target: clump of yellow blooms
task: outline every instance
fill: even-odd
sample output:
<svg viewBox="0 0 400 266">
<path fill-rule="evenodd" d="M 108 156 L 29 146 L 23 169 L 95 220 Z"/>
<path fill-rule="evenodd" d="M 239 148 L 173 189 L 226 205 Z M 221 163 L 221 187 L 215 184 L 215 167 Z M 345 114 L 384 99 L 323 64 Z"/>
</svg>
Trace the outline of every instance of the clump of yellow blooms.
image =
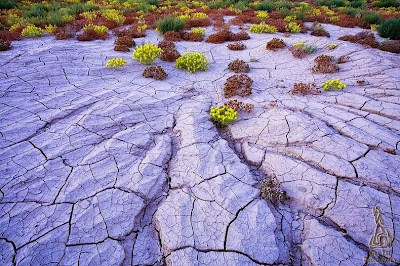
<svg viewBox="0 0 400 266">
<path fill-rule="evenodd" d="M 338 16 L 333 16 L 329 18 L 329 21 L 332 22 L 339 21 L 340 20 Z"/>
<path fill-rule="evenodd" d="M 269 17 L 269 15 L 267 11 L 256 11 L 256 14 L 257 18 L 262 19 L 268 19 Z"/>
<path fill-rule="evenodd" d="M 184 15 L 179 15 L 178 18 L 184 21 L 186 21 L 190 19 L 190 15 L 186 14 L 182 14 Z"/>
<path fill-rule="evenodd" d="M 114 58 L 110 59 L 106 64 L 107 69 L 108 68 L 112 68 L 111 67 L 115 69 L 116 70 L 118 70 L 122 68 L 127 62 L 125 59 L 121 58 Z"/>
<path fill-rule="evenodd" d="M 102 35 L 107 33 L 108 32 L 108 28 L 106 26 L 102 26 L 98 25 L 88 24 L 83 27 L 83 31 L 93 30 L 98 34 Z"/>
<path fill-rule="evenodd" d="M 334 89 L 342 89 L 346 88 L 346 85 L 339 80 L 341 79 L 330 79 L 322 84 L 323 89 L 327 91 Z"/>
<path fill-rule="evenodd" d="M 176 67 L 182 69 L 182 68 L 187 69 L 190 73 L 194 73 L 198 70 L 204 71 L 208 69 L 209 65 L 209 63 L 205 56 L 205 55 L 202 54 L 198 52 L 187 52 L 179 57 L 176 61 Z"/>
<path fill-rule="evenodd" d="M 42 35 L 44 31 L 40 28 L 33 25 L 28 25 L 22 30 L 21 35 L 25 37 L 31 37 L 33 38 L 38 37 Z"/>
<path fill-rule="evenodd" d="M 47 25 L 45 28 L 45 32 L 46 32 L 50 34 L 52 34 L 57 28 L 56 26 L 52 25 Z"/>
<path fill-rule="evenodd" d="M 94 20 L 98 15 L 98 12 L 94 11 L 88 11 L 81 13 L 81 16 L 90 21 Z"/>
<path fill-rule="evenodd" d="M 296 42 L 298 43 L 294 43 L 292 46 L 297 49 L 303 48 L 306 44 L 304 43 L 306 42 Z"/>
<path fill-rule="evenodd" d="M 208 15 L 204 13 L 200 12 L 197 12 L 193 14 L 190 16 L 194 19 L 203 19 L 208 18 Z"/>
<path fill-rule="evenodd" d="M 335 48 L 339 45 L 336 43 L 330 43 L 326 45 L 326 48 L 330 50 L 336 49 Z"/>
<path fill-rule="evenodd" d="M 225 106 L 220 106 L 222 107 L 211 107 L 210 110 L 210 115 L 213 121 L 218 124 L 222 126 L 226 126 L 231 123 L 237 120 L 237 111 L 229 107 Z"/>
<path fill-rule="evenodd" d="M 71 22 L 75 20 L 75 16 L 74 15 L 70 15 L 66 14 L 68 15 L 63 15 L 61 18 L 62 22 L 67 23 Z"/>
<path fill-rule="evenodd" d="M 205 35 L 206 31 L 204 28 L 198 27 L 193 27 L 192 29 L 191 27 L 191 32 L 195 34 Z"/>
<path fill-rule="evenodd" d="M 328 8 L 330 7 L 325 6 L 321 6 L 321 8 L 328 16 L 332 16 L 336 13 Z"/>
<path fill-rule="evenodd" d="M 319 16 L 321 15 L 321 11 L 320 10 L 316 8 L 313 8 L 311 9 L 306 13 L 314 16 Z"/>
<path fill-rule="evenodd" d="M 241 14 L 242 12 L 243 11 L 239 9 L 234 7 L 235 6 L 230 6 L 229 5 L 228 10 L 234 12 L 236 14 Z"/>
<path fill-rule="evenodd" d="M 284 19 L 285 22 L 291 22 L 296 20 L 296 16 L 294 15 L 288 15 L 290 16 L 286 16 Z"/>
<path fill-rule="evenodd" d="M 132 54 L 132 58 L 139 61 L 140 62 L 145 64 L 149 64 L 153 62 L 156 58 L 160 56 L 163 50 L 156 45 L 154 44 L 145 44 L 135 48 Z"/>
<path fill-rule="evenodd" d="M 254 33 L 275 33 L 277 32 L 277 28 L 273 26 L 268 25 L 263 22 L 259 23 L 261 24 L 254 24 L 250 26 L 249 30 Z"/>
<path fill-rule="evenodd" d="M 108 20 L 114 21 L 115 22 L 120 25 L 124 23 L 125 19 L 125 17 L 123 16 L 121 11 L 114 9 L 108 9 L 103 11 L 102 12 L 102 16 Z"/>
<path fill-rule="evenodd" d="M 301 29 L 300 25 L 299 25 L 295 22 L 288 22 L 290 23 L 286 26 L 286 30 L 291 33 L 297 33 L 301 31 Z"/>
<path fill-rule="evenodd" d="M 371 24 L 370 27 L 371 31 L 376 31 L 379 26 L 378 24 Z"/>
</svg>

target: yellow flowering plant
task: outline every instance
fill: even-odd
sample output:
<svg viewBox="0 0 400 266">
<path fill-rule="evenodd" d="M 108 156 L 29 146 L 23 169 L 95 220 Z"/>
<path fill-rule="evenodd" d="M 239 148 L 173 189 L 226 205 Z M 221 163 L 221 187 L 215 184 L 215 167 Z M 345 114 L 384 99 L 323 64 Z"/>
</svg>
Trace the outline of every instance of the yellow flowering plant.
<svg viewBox="0 0 400 266">
<path fill-rule="evenodd" d="M 113 58 L 107 61 L 106 66 L 108 68 L 114 68 L 115 70 L 119 70 L 123 68 L 123 66 L 128 62 L 125 59 L 121 58 Z"/>
<path fill-rule="evenodd" d="M 206 31 L 206 29 L 199 27 L 193 27 L 192 29 L 191 27 L 191 32 L 195 34 L 205 35 Z"/>
<path fill-rule="evenodd" d="M 157 46 L 158 45 L 148 43 L 137 47 L 134 50 L 132 54 L 132 58 L 139 61 L 140 62 L 146 64 L 151 64 L 155 59 L 161 55 L 162 51 L 162 49 Z"/>
<path fill-rule="evenodd" d="M 198 52 L 188 52 L 182 55 L 177 59 L 175 64 L 177 68 L 181 69 L 183 68 L 187 70 L 191 73 L 193 73 L 197 71 L 198 70 L 205 71 L 209 68 L 209 63 L 205 56 L 205 55 L 202 54 Z"/>
<path fill-rule="evenodd" d="M 301 30 L 300 24 L 299 26 L 296 22 L 288 22 L 290 23 L 286 26 L 286 30 L 291 33 L 299 33 Z"/>
<path fill-rule="evenodd" d="M 220 106 L 222 107 L 211 107 L 210 110 L 210 115 L 213 121 L 214 122 L 219 125 L 224 127 L 233 122 L 237 120 L 237 111 L 229 107 L 225 106 Z"/>
<path fill-rule="evenodd" d="M 330 79 L 322 84 L 323 89 L 327 91 L 335 89 L 342 89 L 346 88 L 346 84 L 343 83 L 339 80 L 341 79 Z"/>
<path fill-rule="evenodd" d="M 105 19 L 113 21 L 120 25 L 124 23 L 125 19 L 125 17 L 123 16 L 121 11 L 114 9 L 109 9 L 102 11 L 102 14 L 101 14 Z"/>
<path fill-rule="evenodd" d="M 89 25 L 85 25 L 82 30 L 85 32 L 89 30 L 93 30 L 98 34 L 102 35 L 107 34 L 108 30 L 109 29 L 105 26 L 101 26 L 99 25 L 87 24 Z"/>
<path fill-rule="evenodd" d="M 250 26 L 249 30 L 254 33 L 275 33 L 277 32 L 277 28 L 276 27 L 265 24 L 265 22 L 261 22 L 260 24 L 254 24 Z"/>
<path fill-rule="evenodd" d="M 262 19 L 264 20 L 269 18 L 269 15 L 267 11 L 256 11 L 256 14 L 257 18 Z"/>
<path fill-rule="evenodd" d="M 39 37 L 43 34 L 44 30 L 40 28 L 33 25 L 28 25 L 22 30 L 21 35 L 24 37 L 29 37 L 34 38 Z"/>
<path fill-rule="evenodd" d="M 197 12 L 193 14 L 192 13 L 191 18 L 196 19 L 203 19 L 208 18 L 208 15 L 204 13 L 200 12 Z"/>
</svg>

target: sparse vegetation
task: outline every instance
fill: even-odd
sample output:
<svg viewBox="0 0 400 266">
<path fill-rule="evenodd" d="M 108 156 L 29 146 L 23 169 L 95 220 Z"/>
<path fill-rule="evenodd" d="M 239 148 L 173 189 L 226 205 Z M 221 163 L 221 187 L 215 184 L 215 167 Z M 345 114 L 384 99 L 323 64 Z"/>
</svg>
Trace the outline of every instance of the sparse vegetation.
<svg viewBox="0 0 400 266">
<path fill-rule="evenodd" d="M 213 122 L 220 126 L 224 127 L 237 120 L 237 111 L 229 107 L 225 106 L 220 106 L 222 107 L 211 107 L 210 111 L 210 115 Z"/>
</svg>

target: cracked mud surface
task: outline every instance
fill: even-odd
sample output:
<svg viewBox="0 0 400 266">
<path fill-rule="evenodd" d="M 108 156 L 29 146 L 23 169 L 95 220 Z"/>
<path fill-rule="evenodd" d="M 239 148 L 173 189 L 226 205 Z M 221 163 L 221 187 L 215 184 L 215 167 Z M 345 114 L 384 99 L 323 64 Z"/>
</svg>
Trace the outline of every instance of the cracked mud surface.
<svg viewBox="0 0 400 266">
<path fill-rule="evenodd" d="M 327 38 L 298 34 L 291 36 L 251 34 L 244 51 L 231 51 L 223 44 L 177 42 L 179 52 L 198 51 L 205 53 L 210 62 L 209 70 L 191 75 L 175 68 L 173 64 L 157 61 L 169 75 L 165 81 L 156 81 L 140 76 L 145 66 L 131 60 L 129 53 L 123 54 L 113 51 L 113 40 L 80 43 L 76 41 L 54 41 L 51 37 L 15 42 L 13 50 L 1 53 L 0 74 L 0 265 L 40 265 L 49 264 L 72 265 L 245 265 L 265 264 L 344 265 L 362 265 L 369 254 L 369 242 L 376 226 L 372 208 L 379 206 L 386 226 L 393 235 L 392 258 L 400 262 L 400 155 L 400 56 L 350 43 L 338 41 L 340 47 L 328 52 L 323 47 L 345 33 L 353 34 L 361 29 L 346 29 L 325 25 L 333 37 Z M 227 68 L 228 63 L 237 58 L 250 63 L 249 75 L 254 81 L 252 95 L 240 99 L 255 106 L 253 113 L 239 115 L 239 120 L 224 130 L 218 130 L 209 119 L 209 106 L 224 103 L 223 84 L 232 73 Z M 349 86 L 344 91 L 332 91 L 310 96 L 298 96 L 290 94 L 294 82 L 314 82 L 320 84 L 330 78 L 339 78 Z M 322 49 L 302 59 L 294 59 L 286 49 L 274 52 L 264 50 L 266 42 L 277 36 L 289 44 L 303 40 Z M 276 207 L 269 202 L 260 199 L 260 180 L 276 176 L 289 198 Z M 314 58 L 322 53 L 338 57 L 347 54 L 351 61 L 340 65 L 340 72 L 333 74 L 310 74 Z M 130 61 L 121 72 L 104 68 L 109 57 L 122 56 Z M 162 38 L 151 31 L 143 41 L 157 42 Z M 365 85 L 357 86 L 357 80 L 365 80 Z M 258 58 L 259 62 L 249 62 L 251 56 Z"/>
</svg>

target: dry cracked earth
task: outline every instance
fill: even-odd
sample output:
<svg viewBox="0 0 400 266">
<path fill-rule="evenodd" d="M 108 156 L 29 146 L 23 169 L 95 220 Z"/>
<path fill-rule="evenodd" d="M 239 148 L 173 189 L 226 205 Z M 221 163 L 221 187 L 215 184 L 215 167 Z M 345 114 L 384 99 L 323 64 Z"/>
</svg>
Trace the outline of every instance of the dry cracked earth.
<svg viewBox="0 0 400 266">
<path fill-rule="evenodd" d="M 52 36 L 15 42 L 12 50 L 0 53 L 0 265 L 7 265 L 270 265 L 362 265 L 371 254 L 370 240 L 376 228 L 373 207 L 380 207 L 385 226 L 392 235 L 391 258 L 400 261 L 400 120 L 400 56 L 350 43 L 337 41 L 338 36 L 357 33 L 362 29 L 347 29 L 325 25 L 332 37 L 328 38 L 297 34 L 286 37 L 280 34 L 252 34 L 245 51 L 231 51 L 223 44 L 178 42 L 176 47 L 180 52 L 197 51 L 205 53 L 210 62 L 209 71 L 192 74 L 176 69 L 172 63 L 156 61 L 169 75 L 165 82 L 141 77 L 144 66 L 130 59 L 130 55 L 113 52 L 113 39 L 86 43 L 75 41 L 55 41 Z M 210 106 L 224 103 L 223 84 L 232 73 L 227 68 L 228 63 L 237 58 L 249 62 L 251 70 L 248 75 L 254 80 L 252 95 L 240 99 L 255 106 L 253 113 L 239 115 L 238 121 L 223 130 L 216 128 L 209 118 Z M 332 91 L 310 96 L 291 95 L 290 91 L 294 82 L 314 82 L 320 84 L 330 78 L 339 78 L 349 86 L 342 91 Z M 317 52 L 302 59 L 296 59 L 285 49 L 274 52 L 265 50 L 265 43 L 277 35 L 289 44 L 303 40 L 320 48 Z M 351 59 L 334 74 L 312 74 L 313 59 L 322 53 L 338 57 L 344 55 Z M 276 206 L 269 201 L 260 199 L 260 180 L 276 177 L 288 197 Z M 129 62 L 121 72 L 104 68 L 108 59 L 122 55 Z M 148 30 L 148 37 L 135 41 L 157 43 L 162 37 Z M 340 44 L 335 50 L 327 51 L 325 45 L 334 41 Z M 365 80 L 360 87 L 357 80 Z M 253 56 L 259 62 L 250 62 Z"/>
</svg>

